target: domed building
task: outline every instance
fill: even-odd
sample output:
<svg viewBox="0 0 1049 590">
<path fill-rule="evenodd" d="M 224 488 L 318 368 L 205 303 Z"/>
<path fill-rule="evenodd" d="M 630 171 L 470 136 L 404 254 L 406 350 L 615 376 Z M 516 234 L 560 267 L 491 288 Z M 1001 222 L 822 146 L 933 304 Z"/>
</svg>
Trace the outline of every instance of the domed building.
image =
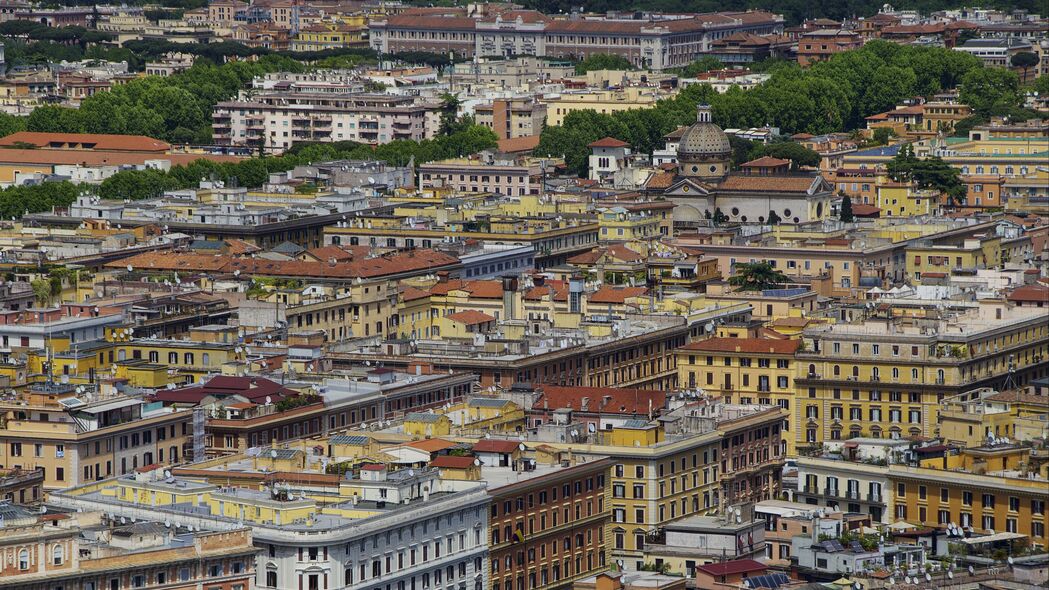
<svg viewBox="0 0 1049 590">
<path fill-rule="evenodd" d="M 699 105 L 696 123 L 687 128 L 680 138 L 677 149 L 678 169 L 680 175 L 709 181 L 722 179 L 728 172 L 732 149 L 728 137 L 720 127 L 712 122 L 710 105 Z"/>
<path fill-rule="evenodd" d="M 788 170 L 789 162 L 765 158 L 743 165 L 741 171 L 731 171 L 732 148 L 727 135 L 712 119 L 709 105 L 698 105 L 696 123 L 666 135 L 666 148 L 663 153 L 676 153 L 676 170 L 657 172 L 650 175 L 644 184 L 644 192 L 653 197 L 660 196 L 674 203 L 674 224 L 681 229 L 705 225 L 719 209 L 730 223 L 763 225 L 769 222 L 800 224 L 825 219 L 829 216 L 834 197 L 833 188 L 817 172 Z"/>
</svg>

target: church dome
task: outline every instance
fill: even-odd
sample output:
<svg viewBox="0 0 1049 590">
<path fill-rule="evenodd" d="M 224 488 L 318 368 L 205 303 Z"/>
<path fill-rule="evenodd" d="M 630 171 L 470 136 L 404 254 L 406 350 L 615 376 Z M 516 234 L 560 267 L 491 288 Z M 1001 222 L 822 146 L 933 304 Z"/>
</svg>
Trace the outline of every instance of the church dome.
<svg viewBox="0 0 1049 590">
<path fill-rule="evenodd" d="M 727 136 L 722 129 L 711 121 L 709 106 L 700 105 L 698 113 L 697 122 L 688 128 L 683 134 L 679 142 L 678 151 L 679 158 L 721 156 L 727 156 L 731 153 L 732 149 Z"/>
</svg>

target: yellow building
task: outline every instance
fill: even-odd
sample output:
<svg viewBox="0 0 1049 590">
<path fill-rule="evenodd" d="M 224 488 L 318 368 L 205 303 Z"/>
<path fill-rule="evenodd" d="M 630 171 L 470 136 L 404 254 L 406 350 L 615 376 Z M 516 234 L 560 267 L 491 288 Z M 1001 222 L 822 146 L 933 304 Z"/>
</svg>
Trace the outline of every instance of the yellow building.
<svg viewBox="0 0 1049 590">
<path fill-rule="evenodd" d="M 996 235 L 948 241 L 917 241 L 908 246 L 905 251 L 907 276 L 917 280 L 925 274 L 930 272 L 951 274 L 954 269 L 984 269 L 997 267 L 1003 262 L 1002 239 Z"/>
<path fill-rule="evenodd" d="M 349 24 L 344 22 L 320 22 L 300 28 L 297 36 L 291 43 L 291 51 L 320 51 L 366 44 L 367 26 Z"/>
<path fill-rule="evenodd" d="M 967 447 L 977 447 L 983 445 L 990 437 L 1007 438 L 1017 441 L 1034 440 L 1049 436 L 1049 410 L 1043 397 L 1018 390 L 999 393 L 990 387 L 969 392 L 944 400 L 939 417 L 939 433 L 945 443 Z"/>
<path fill-rule="evenodd" d="M 716 337 L 687 344 L 677 350 L 678 385 L 692 389 L 700 388 L 708 394 L 720 396 L 728 403 L 774 405 L 780 407 L 789 415 L 796 401 L 794 377 L 797 370 L 795 356 L 801 345 L 801 340 L 737 337 Z M 790 450 L 794 447 L 789 420 L 785 420 L 782 434 Z"/>
<path fill-rule="evenodd" d="M 660 237 L 661 218 L 641 214 L 633 213 L 622 207 L 615 207 L 601 210 L 598 216 L 598 222 L 600 230 L 600 240 L 605 241 L 647 241 Z"/>
<path fill-rule="evenodd" d="M 441 414 L 431 413 L 413 412 L 404 417 L 404 433 L 417 438 L 427 438 L 447 436 L 451 433 L 452 421 L 446 416 Z"/>
<path fill-rule="evenodd" d="M 854 323 L 826 324 L 805 329 L 803 336 L 804 346 L 796 355 L 795 443 L 798 447 L 818 444 L 828 440 L 840 440 L 862 436 L 881 438 L 937 435 L 942 400 L 997 382 L 1011 369 L 1018 383 L 1033 378 L 1049 353 L 1049 329 L 1041 309 L 1011 306 L 1001 301 L 986 300 L 973 307 L 942 311 L 920 318 L 906 316 L 894 317 L 891 310 Z"/>
<path fill-rule="evenodd" d="M 1049 544 L 1046 531 L 1049 526 L 1049 486 L 1044 478 L 1020 477 L 1013 473 L 976 474 L 971 472 L 894 465 L 889 467 L 887 474 L 896 519 L 921 526 L 943 526 L 952 523 L 961 527 L 971 527 L 980 533 L 1014 533 L 1026 536 L 1034 550 L 1044 551 Z"/>
<path fill-rule="evenodd" d="M 596 90 L 566 91 L 547 102 L 547 126 L 560 126 L 568 113 L 580 110 L 591 110 L 603 114 L 611 114 L 622 111 L 655 107 L 657 102 L 672 95 L 653 88 L 635 87 L 629 87 L 619 90 Z"/>
<path fill-rule="evenodd" d="M 882 215 L 888 217 L 909 217 L 921 215 L 931 215 L 939 210 L 940 196 L 938 191 L 916 189 L 908 183 L 898 183 L 885 178 L 879 178 L 876 184 L 876 196 L 874 205 L 881 209 Z"/>
</svg>

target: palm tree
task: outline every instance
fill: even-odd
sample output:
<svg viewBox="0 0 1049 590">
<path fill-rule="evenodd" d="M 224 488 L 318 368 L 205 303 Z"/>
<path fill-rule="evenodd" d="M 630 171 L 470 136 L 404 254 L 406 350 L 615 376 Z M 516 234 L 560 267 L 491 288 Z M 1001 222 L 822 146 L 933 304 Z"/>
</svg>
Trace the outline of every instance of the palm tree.
<svg viewBox="0 0 1049 590">
<path fill-rule="evenodd" d="M 735 264 L 736 273 L 728 279 L 729 284 L 741 291 L 760 291 L 777 287 L 789 281 L 789 277 L 774 268 L 768 262 L 755 262 L 753 263 L 739 263 Z"/>
</svg>

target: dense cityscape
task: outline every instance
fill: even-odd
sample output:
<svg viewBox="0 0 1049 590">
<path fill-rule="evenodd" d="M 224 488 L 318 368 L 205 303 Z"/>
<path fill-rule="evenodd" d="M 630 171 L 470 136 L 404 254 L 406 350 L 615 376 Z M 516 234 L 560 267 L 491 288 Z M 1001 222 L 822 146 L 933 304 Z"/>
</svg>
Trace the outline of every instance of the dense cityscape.
<svg viewBox="0 0 1049 590">
<path fill-rule="evenodd" d="M 1031 0 L 808 3 L 790 0 L 473 3 L 384 0 L 139 0 L 124 3 L 0 1 L 0 590 L 1033 590 L 1049 587 L 1049 8 Z"/>
</svg>

